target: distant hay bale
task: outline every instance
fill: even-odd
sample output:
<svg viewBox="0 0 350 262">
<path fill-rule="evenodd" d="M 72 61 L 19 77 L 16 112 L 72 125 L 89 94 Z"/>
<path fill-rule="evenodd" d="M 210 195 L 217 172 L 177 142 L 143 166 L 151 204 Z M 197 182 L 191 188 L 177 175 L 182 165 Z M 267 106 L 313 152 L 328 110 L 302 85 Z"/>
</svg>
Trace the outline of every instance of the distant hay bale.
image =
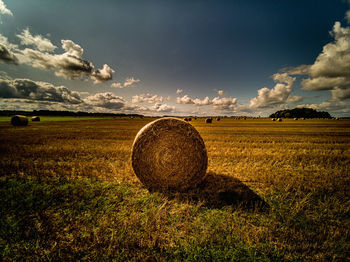
<svg viewBox="0 0 350 262">
<path fill-rule="evenodd" d="M 280 118 L 277 119 L 278 122 L 282 122 L 282 119 Z"/>
<path fill-rule="evenodd" d="M 215 120 L 220 121 L 221 120 L 220 117 L 216 117 L 218 118 Z"/>
<path fill-rule="evenodd" d="M 293 119 L 297 121 L 298 119 L 299 118 L 295 118 Z"/>
<path fill-rule="evenodd" d="M 274 118 L 270 119 L 273 121 L 276 121 L 276 119 Z"/>
<path fill-rule="evenodd" d="M 27 126 L 28 124 L 28 120 L 26 116 L 20 115 L 16 115 L 11 118 L 11 124 L 14 126 Z"/>
<path fill-rule="evenodd" d="M 205 121 L 205 123 L 212 123 L 212 119 L 211 118 L 207 118 Z"/>
<path fill-rule="evenodd" d="M 168 117 L 156 120 L 143 127 L 138 133 L 135 138 L 132 149 L 132 166 L 136 175 L 145 186 L 152 189 L 171 189 L 184 190 L 194 186 L 201 182 L 206 173 L 208 159 L 205 145 L 198 131 L 192 125 L 176 118 Z"/>
<path fill-rule="evenodd" d="M 40 117 L 38 116 L 34 116 L 30 119 L 33 121 L 40 121 Z"/>
<path fill-rule="evenodd" d="M 192 120 L 191 116 L 189 119 L 188 117 L 188 121 L 192 121 Z"/>
<path fill-rule="evenodd" d="M 184 121 L 188 121 L 188 118 L 184 118 Z"/>
</svg>

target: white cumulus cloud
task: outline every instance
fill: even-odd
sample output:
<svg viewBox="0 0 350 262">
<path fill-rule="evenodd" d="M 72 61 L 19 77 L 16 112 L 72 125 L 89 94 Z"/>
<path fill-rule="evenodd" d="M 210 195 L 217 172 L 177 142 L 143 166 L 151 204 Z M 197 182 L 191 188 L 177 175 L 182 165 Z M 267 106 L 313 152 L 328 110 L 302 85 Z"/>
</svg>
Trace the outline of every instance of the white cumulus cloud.
<svg viewBox="0 0 350 262">
<path fill-rule="evenodd" d="M 258 96 L 250 100 L 249 108 L 264 108 L 272 106 L 279 104 L 286 103 L 290 95 L 293 90 L 293 86 L 297 78 L 289 76 L 287 73 L 277 73 L 273 75 L 274 81 L 278 82 L 271 90 L 265 87 L 258 90 Z"/>
<path fill-rule="evenodd" d="M 171 112 L 175 111 L 175 106 L 171 106 L 167 104 L 155 103 L 155 105 L 151 108 L 151 112 L 153 109 L 153 111 L 160 112 Z"/>
<path fill-rule="evenodd" d="M 132 103 L 140 103 L 144 102 L 151 103 L 162 103 L 164 100 L 163 96 L 153 95 L 149 93 L 148 93 L 146 94 L 142 94 L 133 96 L 132 99 Z"/>
<path fill-rule="evenodd" d="M 75 43 L 71 40 L 62 40 L 61 39 L 62 47 L 66 52 L 67 54 L 75 57 L 80 58 L 82 57 L 84 51 L 83 48 L 79 45 Z"/>
<path fill-rule="evenodd" d="M 189 95 L 185 95 L 182 97 L 177 97 L 176 102 L 179 104 L 194 104 L 194 103 L 193 99 L 188 96 Z"/>
<path fill-rule="evenodd" d="M 30 33 L 28 28 L 24 30 L 23 30 L 21 34 L 20 34 L 15 35 L 21 40 L 21 44 L 24 45 L 28 45 L 33 46 L 40 51 L 52 52 L 53 51 L 57 48 L 56 46 L 52 44 L 50 40 L 40 35 L 36 35 L 34 36 Z"/>
<path fill-rule="evenodd" d="M 124 83 L 124 87 L 127 87 L 139 82 L 141 81 L 138 79 L 134 79 L 132 76 L 131 78 L 127 78 Z"/>
<path fill-rule="evenodd" d="M 11 10 L 8 9 L 2 0 L 0 0 L 0 24 L 2 23 L 1 16 L 4 15 L 8 15 L 13 16 L 13 12 L 12 14 Z"/>
<path fill-rule="evenodd" d="M 112 79 L 114 70 L 106 64 L 104 64 L 103 68 L 95 70 L 92 63 L 82 58 L 83 53 L 84 51 L 82 47 L 70 40 L 61 40 L 62 47 L 66 52 L 59 54 L 53 54 L 44 51 L 27 48 L 23 50 L 16 49 L 15 55 L 20 62 L 18 63 L 27 64 L 33 67 L 45 70 L 53 70 L 56 76 L 63 77 L 67 79 L 85 79 L 90 77 L 95 83 L 105 82 Z"/>
<path fill-rule="evenodd" d="M 234 110 L 237 104 L 237 100 L 236 98 L 228 97 L 219 98 L 221 97 L 216 97 L 212 100 L 212 104 L 214 109 L 223 110 Z"/>
<path fill-rule="evenodd" d="M 331 110 L 337 110 L 339 111 L 342 106 L 347 106 L 347 103 L 341 101 L 350 99 L 350 27 L 342 27 L 340 22 L 335 22 L 331 32 L 330 33 L 334 40 L 323 47 L 322 52 L 318 55 L 313 64 L 309 65 L 303 65 L 286 70 L 286 72 L 292 75 L 305 75 L 306 77 L 301 82 L 302 89 L 312 91 L 321 91 L 328 90 L 331 94 L 331 98 L 327 101 L 325 101 L 320 104 L 311 104 L 311 106 L 316 109 Z M 346 17 L 349 21 L 350 15 L 350 10 L 346 12 Z"/>
<path fill-rule="evenodd" d="M 125 78 L 127 79 L 123 82 L 125 83 L 112 83 L 111 86 L 113 88 L 123 88 L 133 86 L 135 84 L 140 82 L 140 80 L 138 79 L 132 78 L 134 77 L 128 77 L 130 78 Z"/>
<path fill-rule="evenodd" d="M 219 110 L 233 110 L 235 107 L 237 103 L 237 99 L 236 98 L 228 97 L 215 97 L 211 100 L 208 96 L 203 99 L 198 99 L 200 98 L 193 99 L 187 95 L 182 96 L 184 97 L 177 97 L 176 102 L 179 104 L 191 104 L 197 106 L 206 106 L 211 105 L 214 109 Z"/>
</svg>

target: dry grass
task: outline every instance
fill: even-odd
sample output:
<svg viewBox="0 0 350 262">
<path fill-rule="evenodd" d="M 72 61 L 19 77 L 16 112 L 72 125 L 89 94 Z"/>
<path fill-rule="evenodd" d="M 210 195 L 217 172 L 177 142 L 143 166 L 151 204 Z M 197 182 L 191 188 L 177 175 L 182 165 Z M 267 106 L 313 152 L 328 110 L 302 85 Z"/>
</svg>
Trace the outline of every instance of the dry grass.
<svg viewBox="0 0 350 262">
<path fill-rule="evenodd" d="M 57 122 L 35 122 L 26 127 L 13 127 L 8 123 L 0 122 L 0 213 L 0 253 L 3 261 L 18 260 L 129 260 L 138 261 L 153 260 L 224 261 L 228 260 L 263 261 L 279 260 L 296 261 L 304 260 L 343 261 L 350 257 L 350 198 L 349 194 L 350 176 L 350 121 L 314 120 L 273 122 L 269 119 L 245 120 L 222 119 L 209 126 L 200 118 L 191 122 L 197 129 L 205 141 L 209 161 L 207 178 L 199 187 L 186 193 L 166 192 L 148 192 L 133 174 L 130 161 L 130 152 L 133 140 L 139 129 L 153 119 L 115 119 Z"/>
</svg>

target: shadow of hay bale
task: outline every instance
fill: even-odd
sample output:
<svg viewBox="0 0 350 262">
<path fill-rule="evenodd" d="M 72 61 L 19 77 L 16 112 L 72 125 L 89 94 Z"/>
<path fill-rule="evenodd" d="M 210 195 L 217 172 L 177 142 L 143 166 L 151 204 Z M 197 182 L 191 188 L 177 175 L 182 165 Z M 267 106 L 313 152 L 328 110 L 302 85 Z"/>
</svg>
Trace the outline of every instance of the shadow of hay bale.
<svg viewBox="0 0 350 262">
<path fill-rule="evenodd" d="M 220 208 L 227 206 L 239 207 L 245 209 L 252 209 L 260 211 L 266 211 L 269 209 L 269 205 L 258 195 L 252 190 L 238 179 L 236 178 L 214 173 L 207 173 L 205 179 L 196 187 L 182 192 L 176 191 L 156 190 L 148 189 L 152 192 L 156 191 L 161 193 L 172 199 L 176 199 L 180 201 L 191 201 L 196 202 L 200 201 L 204 203 L 204 206 L 211 208 Z"/>
</svg>

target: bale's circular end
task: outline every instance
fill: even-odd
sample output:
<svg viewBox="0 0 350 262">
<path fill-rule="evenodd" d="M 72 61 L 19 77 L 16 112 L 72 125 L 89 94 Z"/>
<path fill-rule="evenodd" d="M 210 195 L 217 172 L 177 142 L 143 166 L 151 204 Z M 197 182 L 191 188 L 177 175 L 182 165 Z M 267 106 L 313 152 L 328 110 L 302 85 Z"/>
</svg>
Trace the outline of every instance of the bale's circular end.
<svg viewBox="0 0 350 262">
<path fill-rule="evenodd" d="M 180 119 L 168 117 L 156 120 L 143 127 L 138 133 L 134 141 L 132 149 L 132 166 L 136 175 L 146 187 L 154 189 L 171 189 L 184 190 L 188 188 L 193 187 L 203 180 L 206 173 L 208 159 L 204 142 L 197 130 L 190 124 Z"/>
</svg>

